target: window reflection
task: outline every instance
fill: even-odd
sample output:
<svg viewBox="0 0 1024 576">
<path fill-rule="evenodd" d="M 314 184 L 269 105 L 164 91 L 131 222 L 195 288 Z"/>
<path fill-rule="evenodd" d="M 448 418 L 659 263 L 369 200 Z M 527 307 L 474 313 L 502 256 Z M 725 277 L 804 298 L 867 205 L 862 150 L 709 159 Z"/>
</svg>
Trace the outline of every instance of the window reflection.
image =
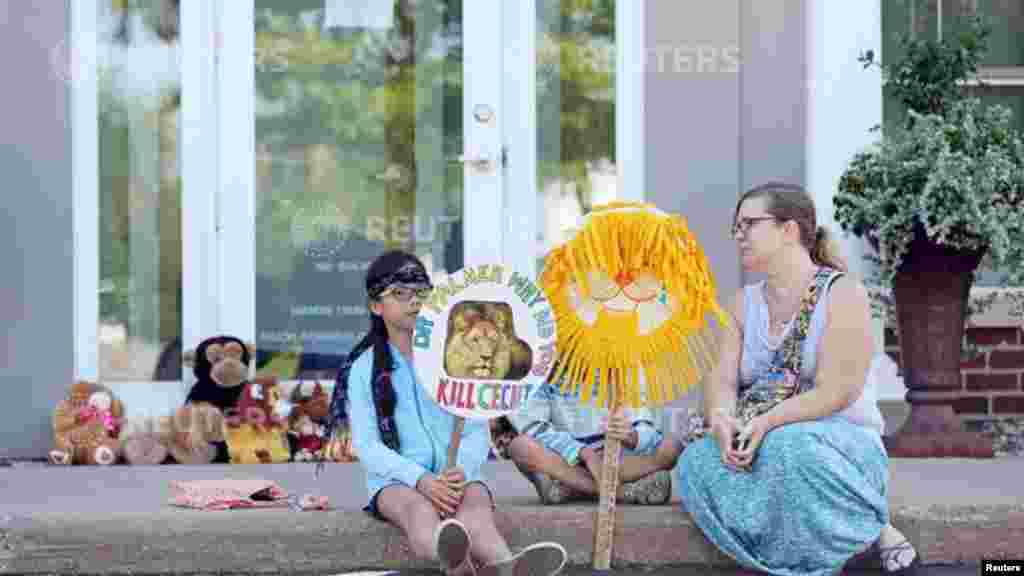
<svg viewBox="0 0 1024 576">
<path fill-rule="evenodd" d="M 97 3 L 98 45 L 100 275 L 98 344 L 101 381 L 143 381 L 153 379 L 180 380 L 180 362 L 174 358 L 181 327 L 181 185 L 179 134 L 180 95 L 181 91 L 178 34 L 178 2 L 174 0 L 123 0 Z"/>
<path fill-rule="evenodd" d="M 537 3 L 537 92 L 538 224 L 538 265 L 549 250 L 566 239 L 566 235 L 593 206 L 613 200 L 617 193 L 617 172 L 615 152 L 615 2 L 610 0 L 587 2 L 566 1 Z"/>
<path fill-rule="evenodd" d="M 330 1 L 257 0 L 255 4 L 256 162 L 256 311 L 257 369 L 288 379 L 309 373 L 331 373 L 369 325 L 362 278 L 370 261 L 385 249 L 399 248 L 416 253 L 435 275 L 462 268 L 462 165 L 448 161 L 462 151 L 462 4 L 458 1 Z"/>
</svg>

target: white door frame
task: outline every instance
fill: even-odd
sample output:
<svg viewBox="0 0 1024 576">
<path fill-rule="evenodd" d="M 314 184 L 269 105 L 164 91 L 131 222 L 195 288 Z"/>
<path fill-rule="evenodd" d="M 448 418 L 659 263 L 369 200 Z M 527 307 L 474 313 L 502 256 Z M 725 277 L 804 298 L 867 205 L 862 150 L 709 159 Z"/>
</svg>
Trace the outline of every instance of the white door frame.
<svg viewBox="0 0 1024 576">
<path fill-rule="evenodd" d="M 219 312 L 221 295 L 217 282 L 220 267 L 216 252 L 207 248 L 215 243 L 217 226 L 216 196 L 207 179 L 218 171 L 216 116 L 218 105 L 213 74 L 216 69 L 215 4 L 204 0 L 182 0 L 180 10 L 180 76 L 182 95 L 181 123 L 182 229 L 182 283 L 183 287 L 182 334 L 184 350 L 198 342 L 197 338 L 226 325 Z M 99 34 L 97 16 L 101 0 L 76 0 L 70 3 L 69 47 L 66 54 L 55 50 L 52 64 L 67 72 L 66 80 L 70 83 L 72 141 L 74 256 L 74 379 L 99 381 L 99 261 L 99 151 L 98 92 Z M 176 385 L 172 382 L 154 383 L 145 379 L 135 382 L 104 382 L 126 403 L 130 416 L 161 415 L 182 402 L 189 383 L 187 370 L 183 370 L 183 380 Z"/>
</svg>

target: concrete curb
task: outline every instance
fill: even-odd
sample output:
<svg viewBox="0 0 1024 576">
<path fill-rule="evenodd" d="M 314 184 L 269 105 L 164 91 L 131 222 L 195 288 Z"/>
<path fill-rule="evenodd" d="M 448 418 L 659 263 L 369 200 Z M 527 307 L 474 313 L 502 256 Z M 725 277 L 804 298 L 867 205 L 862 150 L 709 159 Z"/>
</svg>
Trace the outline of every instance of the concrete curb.
<svg viewBox="0 0 1024 576">
<path fill-rule="evenodd" d="M 432 568 L 431 564 L 413 560 L 397 529 L 352 510 L 295 513 L 285 510 L 252 510 L 206 512 L 168 508 L 159 511 L 76 516 L 48 513 L 24 517 L 6 517 L 0 524 L 0 573 L 84 573 L 103 574 L 132 573 L 164 574 L 185 573 L 329 572 L 373 568 Z M 893 511 L 894 524 L 914 540 L 925 564 L 976 564 L 980 558 L 1013 558 L 1024 549 L 1024 505 L 1011 507 L 933 506 L 925 508 L 905 507 Z M 677 505 L 619 508 L 613 566 L 642 566 L 694 565 L 735 567 L 735 563 L 712 547 Z M 498 524 L 514 549 L 541 540 L 556 540 L 567 547 L 572 565 L 590 564 L 594 506 L 543 506 L 499 503 Z M 876 568 L 878 560 L 865 553 L 852 561 L 849 568 Z"/>
</svg>

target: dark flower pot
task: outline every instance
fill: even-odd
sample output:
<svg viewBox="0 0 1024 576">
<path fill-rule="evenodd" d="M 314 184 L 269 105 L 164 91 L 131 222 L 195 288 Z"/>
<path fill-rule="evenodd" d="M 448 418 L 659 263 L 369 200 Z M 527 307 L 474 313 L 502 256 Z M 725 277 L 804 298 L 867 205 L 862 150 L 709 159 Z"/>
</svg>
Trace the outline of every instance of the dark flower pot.
<svg viewBox="0 0 1024 576">
<path fill-rule="evenodd" d="M 977 433 L 966 431 L 954 409 L 954 404 L 962 393 L 960 362 L 969 295 L 974 273 L 984 255 L 984 250 L 975 251 L 961 250 L 936 243 L 928 239 L 922 226 L 917 225 L 912 242 L 894 279 L 893 292 L 896 308 L 903 376 L 908 391 L 905 399 L 910 405 L 910 413 L 904 426 L 893 435 L 885 437 L 886 447 L 891 457 L 961 457 L 990 458 L 994 456 L 992 441 Z"/>
</svg>

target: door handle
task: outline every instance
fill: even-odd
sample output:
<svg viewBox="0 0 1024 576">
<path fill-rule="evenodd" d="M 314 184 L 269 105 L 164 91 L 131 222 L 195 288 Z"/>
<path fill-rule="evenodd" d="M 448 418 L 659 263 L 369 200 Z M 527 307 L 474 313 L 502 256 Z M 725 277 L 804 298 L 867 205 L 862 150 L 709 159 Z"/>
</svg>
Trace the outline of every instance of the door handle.
<svg viewBox="0 0 1024 576">
<path fill-rule="evenodd" d="M 490 154 L 484 151 L 476 150 L 470 150 L 465 153 L 450 159 L 449 162 L 456 162 L 467 165 L 476 170 L 482 172 L 489 172 L 494 170 L 498 163 Z M 503 149 L 500 165 L 504 164 L 505 157 Z"/>
<path fill-rule="evenodd" d="M 477 153 L 479 154 L 471 155 L 462 154 L 450 160 L 452 162 L 457 162 L 466 165 L 468 165 L 475 170 L 482 172 L 489 172 L 493 170 L 494 166 L 494 162 L 489 155 Z"/>
</svg>

